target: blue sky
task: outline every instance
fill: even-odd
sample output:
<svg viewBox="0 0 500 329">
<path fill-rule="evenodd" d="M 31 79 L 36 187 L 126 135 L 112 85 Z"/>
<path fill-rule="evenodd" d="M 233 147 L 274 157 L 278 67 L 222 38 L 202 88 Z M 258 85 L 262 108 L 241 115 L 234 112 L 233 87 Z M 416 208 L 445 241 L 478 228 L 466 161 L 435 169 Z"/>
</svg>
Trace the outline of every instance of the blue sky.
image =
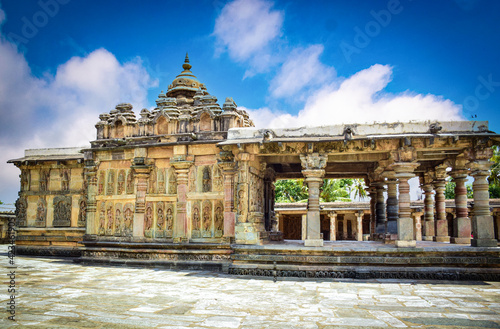
<svg viewBox="0 0 500 329">
<path fill-rule="evenodd" d="M 148 1 L 88 1 L 66 0 L 16 1 L 0 0 L 0 109 L 2 116 L 0 127 L 0 200 L 10 203 L 15 201 L 19 185 L 18 170 L 4 161 L 22 156 L 25 148 L 82 146 L 95 137 L 95 125 L 99 113 L 108 112 L 119 102 L 131 102 L 137 114 L 143 107 L 152 108 L 157 96 L 180 72 L 185 53 L 189 52 L 193 72 L 222 103 L 226 97 L 233 97 L 239 106 L 249 110 L 257 126 L 286 126 L 331 124 L 347 122 L 472 119 L 489 121 L 491 130 L 500 132 L 500 1 L 489 0 L 425 1 L 421 0 L 359 1 L 226 1 L 222 0 Z"/>
</svg>

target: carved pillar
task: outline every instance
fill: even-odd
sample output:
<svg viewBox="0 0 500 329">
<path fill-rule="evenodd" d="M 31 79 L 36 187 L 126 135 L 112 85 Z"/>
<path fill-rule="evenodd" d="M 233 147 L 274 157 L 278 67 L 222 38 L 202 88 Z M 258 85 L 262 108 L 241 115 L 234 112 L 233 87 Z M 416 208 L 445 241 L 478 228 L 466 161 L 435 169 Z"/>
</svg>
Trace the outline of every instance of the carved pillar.
<svg viewBox="0 0 500 329">
<path fill-rule="evenodd" d="M 394 165 L 394 169 L 396 173 L 396 177 L 399 181 L 399 214 L 397 222 L 398 232 L 398 240 L 396 240 L 396 247 L 416 247 L 416 240 L 414 239 L 413 226 L 413 220 L 411 216 L 410 201 L 410 187 L 407 181 L 414 176 L 413 170 L 420 165 L 417 163 L 407 163 L 399 162 Z"/>
<path fill-rule="evenodd" d="M 133 237 L 142 238 L 144 237 L 144 224 L 145 202 L 146 194 L 148 186 L 148 180 L 150 173 L 151 167 L 145 163 L 145 157 L 135 157 L 133 161 L 133 165 L 131 167 L 134 172 L 134 176 L 136 187 L 136 199 L 134 216 L 133 223 Z"/>
<path fill-rule="evenodd" d="M 321 155 L 317 153 L 311 153 L 313 154 L 300 155 L 303 170 L 301 171 L 305 177 L 305 181 L 308 186 L 309 196 L 307 210 L 306 237 L 305 246 L 323 246 L 323 240 L 320 235 L 321 229 L 320 213 L 319 204 L 320 188 L 322 184 L 325 173 L 324 167 L 325 168 L 327 160 L 327 155 Z"/>
<path fill-rule="evenodd" d="M 423 208 L 418 208 L 418 210 L 413 212 L 412 215 L 414 219 L 414 239 L 417 241 L 422 241 L 422 226 L 421 219 L 424 214 L 425 213 L 421 211 L 422 209 Z"/>
<path fill-rule="evenodd" d="M 435 197 L 436 209 L 436 232 L 434 241 L 441 242 L 450 242 L 450 237 L 448 234 L 448 222 L 446 217 L 445 194 L 444 196 L 446 182 L 445 179 L 446 173 L 446 169 L 444 166 L 436 169 L 436 178 L 433 183 L 436 193 Z"/>
<path fill-rule="evenodd" d="M 389 242 L 397 240 L 397 236 L 398 204 L 398 195 L 397 197 L 398 189 L 398 181 L 395 176 L 395 171 L 389 171 L 384 173 L 384 175 L 387 179 L 386 183 L 387 185 L 387 194 L 388 194 L 386 210 L 387 221 L 386 229 L 387 227 L 385 239 L 387 243 Z"/>
<path fill-rule="evenodd" d="M 301 218 L 301 240 L 304 240 L 305 242 L 307 235 L 307 216 L 305 213 Z"/>
<path fill-rule="evenodd" d="M 187 203 L 188 181 L 188 177 L 190 168 L 193 163 L 192 161 L 187 161 L 184 156 L 178 156 L 171 160 L 171 164 L 174 168 L 176 173 L 177 193 L 176 214 L 176 220 L 173 234 L 174 238 L 174 243 L 188 242 L 189 222 L 187 215 Z"/>
<path fill-rule="evenodd" d="M 434 193 L 432 184 L 427 183 L 422 186 L 425 194 L 424 203 L 424 228 L 423 241 L 433 241 L 435 234 L 434 211 L 434 204 L 433 195 Z"/>
<path fill-rule="evenodd" d="M 474 201 L 474 214 L 472 218 L 472 231 L 473 237 L 470 244 L 475 247 L 496 247 L 498 243 L 494 236 L 494 229 L 493 218 L 490 213 L 489 202 L 488 182 L 487 179 L 492 163 L 488 160 L 476 160 L 471 165 L 471 176 L 474 177 L 473 187 Z"/>
<path fill-rule="evenodd" d="M 385 188 L 384 186 L 384 182 L 377 182 L 373 185 L 376 187 L 377 194 L 376 192 L 377 197 L 376 206 L 376 230 L 377 238 L 384 238 L 386 231 L 386 209 L 384 195 Z"/>
<path fill-rule="evenodd" d="M 497 234 L 495 238 L 498 240 L 500 240 L 500 213 L 496 213 L 496 215 L 494 217 L 497 229 L 496 232 Z"/>
<path fill-rule="evenodd" d="M 371 240 L 375 240 L 376 224 L 376 210 L 377 194 L 376 189 L 374 186 L 370 186 L 367 190 L 369 192 L 370 200 L 370 232 Z"/>
<path fill-rule="evenodd" d="M 224 238 L 229 240 L 234 239 L 235 235 L 235 224 L 236 214 L 234 204 L 234 200 L 235 190 L 234 192 L 236 170 L 235 169 L 236 165 L 234 161 L 233 163 L 232 153 L 228 152 L 232 154 L 222 157 L 222 161 L 218 165 L 222 168 L 222 172 L 224 183 Z"/>
<path fill-rule="evenodd" d="M 467 177 L 467 170 L 463 169 L 453 170 L 451 174 L 456 185 L 455 190 L 455 212 L 456 216 L 453 223 L 454 227 L 454 232 L 455 236 L 451 238 L 451 243 L 462 244 L 470 244 L 471 236 L 471 223 L 468 217 L 467 198 L 467 190 L 465 184 Z"/>
<path fill-rule="evenodd" d="M 86 221 L 86 235 L 96 235 L 98 230 L 98 225 L 96 215 L 97 201 L 96 203 L 97 187 L 97 166 L 93 159 L 93 155 L 91 151 L 85 151 L 84 155 L 85 167 L 85 174 L 87 181 L 87 191 L 83 191 L 87 196 Z"/>
<path fill-rule="evenodd" d="M 335 241 L 336 239 L 336 226 L 337 214 L 333 211 L 332 211 L 328 213 L 328 217 L 330 218 L 330 241 Z"/>
<path fill-rule="evenodd" d="M 359 211 L 356 213 L 357 223 L 357 241 L 363 241 L 363 226 L 362 224 L 364 213 L 363 211 Z"/>
</svg>

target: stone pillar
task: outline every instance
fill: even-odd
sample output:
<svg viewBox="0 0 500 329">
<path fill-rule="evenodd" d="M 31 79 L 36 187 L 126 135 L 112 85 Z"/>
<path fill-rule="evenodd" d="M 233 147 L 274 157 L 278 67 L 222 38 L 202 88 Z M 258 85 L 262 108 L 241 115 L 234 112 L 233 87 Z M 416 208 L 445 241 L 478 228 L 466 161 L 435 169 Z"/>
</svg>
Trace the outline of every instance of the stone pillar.
<svg viewBox="0 0 500 329">
<path fill-rule="evenodd" d="M 446 216 L 445 194 L 444 196 L 446 182 L 445 179 L 445 169 L 438 169 L 436 173 L 436 179 L 433 183 L 436 193 L 435 199 L 436 207 L 436 232 L 434 241 L 441 242 L 450 242 L 450 237 L 448 234 L 448 222 Z"/>
<path fill-rule="evenodd" d="M 384 195 L 385 188 L 384 186 L 384 182 L 377 182 L 373 185 L 375 185 L 377 194 L 376 211 L 376 231 L 377 238 L 384 237 L 386 232 L 386 209 Z"/>
<path fill-rule="evenodd" d="M 413 212 L 412 215 L 414 219 L 414 239 L 417 241 L 422 241 L 422 226 L 421 219 L 424 214 L 424 212 L 420 211 L 423 209 L 419 208 L 418 210 Z"/>
<path fill-rule="evenodd" d="M 357 223 L 357 241 L 363 241 L 363 226 L 362 224 L 364 213 L 363 211 L 359 211 L 356 213 Z"/>
<path fill-rule="evenodd" d="M 343 240 L 347 240 L 349 238 L 348 233 L 347 226 L 348 226 L 347 222 L 351 220 L 347 218 L 347 214 L 344 214 L 343 225 L 343 229 L 342 236 Z M 351 226 L 352 228 L 352 225 Z"/>
<path fill-rule="evenodd" d="M 497 230 L 497 236 L 495 238 L 498 240 L 500 240 L 500 215 L 499 213 L 495 213 L 497 214 L 494 216 L 496 222 Z"/>
<path fill-rule="evenodd" d="M 337 214 L 333 211 L 332 211 L 328 213 L 328 215 L 330 219 L 330 239 L 331 241 L 335 241 L 336 239 L 336 226 Z"/>
<path fill-rule="evenodd" d="M 369 194 L 370 198 L 370 235 L 372 240 L 375 240 L 376 224 L 376 213 L 375 215 L 376 209 L 377 195 L 375 187 L 370 186 L 367 190 Z"/>
<path fill-rule="evenodd" d="M 455 190 L 455 211 L 456 217 L 453 224 L 454 226 L 454 232 L 455 236 L 451 238 L 451 243 L 462 244 L 470 244 L 471 236 L 471 223 L 468 217 L 467 198 L 467 190 L 465 184 L 467 177 L 467 170 L 463 169 L 452 171 L 451 175 L 456 185 Z"/>
<path fill-rule="evenodd" d="M 413 226 L 413 220 L 411 216 L 410 201 L 410 187 L 407 181 L 414 176 L 413 170 L 420 165 L 417 163 L 408 163 L 400 162 L 394 164 L 394 169 L 396 173 L 395 177 L 399 180 L 399 214 L 397 222 L 398 234 L 398 240 L 396 240 L 396 247 L 416 247 L 416 240 L 414 239 Z"/>
<path fill-rule="evenodd" d="M 387 192 L 388 194 L 386 210 L 387 222 L 387 229 L 385 237 L 386 242 L 396 241 L 398 232 L 397 230 L 398 210 L 398 195 L 397 197 L 398 189 L 398 181 L 395 176 L 395 171 L 389 171 L 384 173 L 384 175 L 387 179 Z"/>
<path fill-rule="evenodd" d="M 171 161 L 171 165 L 176 169 L 177 189 L 176 220 L 174 230 L 174 243 L 188 242 L 189 222 L 187 215 L 187 203 L 188 181 L 188 177 L 190 168 L 193 163 L 192 161 L 186 161 L 185 157 L 180 156 Z"/>
<path fill-rule="evenodd" d="M 305 182 L 308 186 L 309 196 L 308 201 L 307 212 L 306 235 L 305 246 L 323 246 L 323 240 L 320 234 L 321 230 L 320 211 L 319 204 L 320 188 L 323 182 L 323 178 L 325 174 L 325 168 L 327 160 L 327 156 L 316 153 L 311 153 L 313 154 L 300 155 L 303 170 L 302 171 L 305 178 Z"/>
<path fill-rule="evenodd" d="M 432 184 L 427 183 L 423 185 L 423 189 L 425 194 L 424 203 L 424 228 L 423 241 L 434 241 L 435 232 L 434 211 L 434 204 L 433 195 L 434 193 Z"/>
<path fill-rule="evenodd" d="M 305 241 L 307 237 L 307 216 L 308 215 L 304 214 L 301 219 L 301 240 L 303 240 Z"/>
<path fill-rule="evenodd" d="M 234 239 L 235 235 L 235 226 L 236 216 L 234 204 L 234 195 L 235 193 L 234 188 L 235 184 L 234 180 L 236 172 L 235 169 L 235 164 L 230 158 L 228 161 L 222 161 L 218 163 L 222 170 L 224 189 L 224 232 L 223 236 L 226 240 L 230 240 Z"/>
<path fill-rule="evenodd" d="M 492 164 L 489 160 L 477 160 L 471 164 L 471 175 L 474 179 L 473 185 L 474 203 L 474 214 L 472 218 L 472 231 L 473 237 L 470 244 L 475 247 L 496 247 L 498 243 L 494 236 L 494 229 L 493 218 L 491 215 L 489 205 L 489 197 L 487 177 L 489 176 L 489 170 Z"/>
</svg>

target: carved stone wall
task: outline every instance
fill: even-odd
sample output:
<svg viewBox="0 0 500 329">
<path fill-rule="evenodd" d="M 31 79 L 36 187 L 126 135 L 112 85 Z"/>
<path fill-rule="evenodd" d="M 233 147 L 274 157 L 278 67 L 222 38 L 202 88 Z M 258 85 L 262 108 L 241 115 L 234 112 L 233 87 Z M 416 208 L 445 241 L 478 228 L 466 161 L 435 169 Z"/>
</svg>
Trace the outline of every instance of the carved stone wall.
<svg viewBox="0 0 500 329">
<path fill-rule="evenodd" d="M 134 194 L 134 175 L 132 170 L 129 170 L 127 175 L 126 188 L 126 194 Z"/>
<path fill-rule="evenodd" d="M 36 215 L 35 223 L 35 227 L 46 227 L 47 206 L 46 202 L 45 197 L 40 197 L 38 200 L 37 204 Z"/>
<path fill-rule="evenodd" d="M 72 200 L 71 196 L 55 196 L 53 203 L 53 209 L 54 213 L 53 226 L 56 227 L 71 227 L 71 218 Z"/>
<path fill-rule="evenodd" d="M 203 169 L 202 176 L 202 192 L 211 192 L 212 190 L 212 182 L 211 171 L 209 166 L 205 166 Z"/>
<path fill-rule="evenodd" d="M 202 220 L 203 218 L 202 225 L 202 237 L 204 238 L 208 238 L 212 237 L 212 205 L 211 201 L 207 200 L 206 200 L 204 201 L 203 202 L 203 208 L 202 212 L 203 214 Z"/>
<path fill-rule="evenodd" d="M 176 174 L 174 168 L 170 168 L 169 171 L 168 190 L 168 194 L 176 194 L 177 192 L 177 179 Z"/>
<path fill-rule="evenodd" d="M 98 184 L 98 189 L 97 193 L 98 195 L 102 195 L 104 194 L 105 180 L 105 173 L 104 171 L 100 171 L 99 173 Z"/>
<path fill-rule="evenodd" d="M 222 201 L 216 201 L 215 205 L 214 216 L 214 237 L 219 238 L 223 236 L 224 224 L 224 206 Z"/>
<path fill-rule="evenodd" d="M 153 236 L 153 231 L 154 211 L 154 206 L 153 202 L 146 202 L 145 212 L 144 221 L 144 236 L 150 238 L 154 237 Z"/>
<path fill-rule="evenodd" d="M 86 198 L 82 197 L 79 201 L 79 211 L 77 225 L 79 227 L 86 227 L 87 211 L 87 203 Z"/>
<path fill-rule="evenodd" d="M 200 229 L 201 231 L 201 219 L 200 202 L 195 200 L 192 204 L 191 219 L 191 227 L 192 231 L 191 234 L 192 238 L 200 238 L 201 236 Z"/>
<path fill-rule="evenodd" d="M 117 194 L 120 195 L 124 193 L 125 191 L 125 170 L 120 170 L 118 175 L 117 186 Z"/>
<path fill-rule="evenodd" d="M 123 218 L 124 216 L 123 236 L 132 236 L 133 232 L 133 221 L 134 207 L 132 203 L 126 203 L 124 207 Z"/>
<path fill-rule="evenodd" d="M 114 195 L 115 193 L 115 175 L 114 170 L 109 170 L 107 174 L 107 180 L 106 191 L 106 195 Z"/>
</svg>

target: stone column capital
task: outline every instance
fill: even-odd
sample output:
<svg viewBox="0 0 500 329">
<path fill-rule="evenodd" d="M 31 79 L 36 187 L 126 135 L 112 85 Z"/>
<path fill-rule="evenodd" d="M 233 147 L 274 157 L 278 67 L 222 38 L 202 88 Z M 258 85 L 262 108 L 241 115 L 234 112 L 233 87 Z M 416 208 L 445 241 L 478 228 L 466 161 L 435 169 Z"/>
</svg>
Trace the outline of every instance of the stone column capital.
<svg viewBox="0 0 500 329">
<path fill-rule="evenodd" d="M 329 211 L 331 212 L 327 212 L 329 213 L 327 214 L 330 219 L 336 219 L 337 217 L 337 213 L 333 211 Z"/>
<path fill-rule="evenodd" d="M 455 169 L 451 171 L 449 175 L 455 180 L 462 179 L 466 179 L 468 175 L 469 171 L 466 169 Z"/>
<path fill-rule="evenodd" d="M 489 175 L 489 173 L 488 173 L 491 168 L 493 164 L 493 162 L 489 160 L 477 160 L 470 163 L 471 172 L 471 176 L 480 175 Z"/>
<path fill-rule="evenodd" d="M 326 154 L 322 154 L 315 152 L 316 153 L 306 154 L 301 154 L 300 157 L 302 168 L 305 170 L 314 170 L 323 169 L 325 168 L 327 163 L 328 157 Z"/>
<path fill-rule="evenodd" d="M 325 170 L 323 169 L 306 169 L 302 170 L 303 175 L 305 176 L 307 181 L 316 180 L 314 179 L 321 180 L 322 180 L 325 174 Z"/>
<path fill-rule="evenodd" d="M 403 177 L 399 174 L 407 173 L 411 173 L 413 178 L 414 174 L 413 173 L 416 168 L 420 165 L 419 163 L 411 162 L 397 162 L 392 166 L 394 170 L 396 178 Z"/>
</svg>

